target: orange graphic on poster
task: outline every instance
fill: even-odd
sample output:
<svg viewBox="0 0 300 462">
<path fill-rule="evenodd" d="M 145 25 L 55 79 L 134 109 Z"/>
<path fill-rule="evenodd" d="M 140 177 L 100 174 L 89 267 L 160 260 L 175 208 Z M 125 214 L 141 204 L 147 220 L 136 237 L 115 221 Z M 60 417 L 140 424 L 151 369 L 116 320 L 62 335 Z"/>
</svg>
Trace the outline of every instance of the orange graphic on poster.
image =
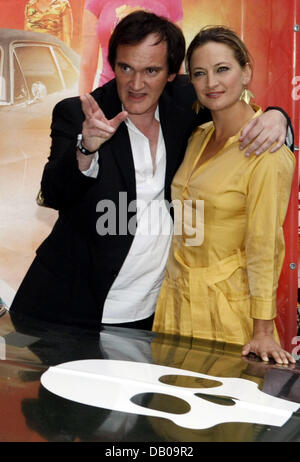
<svg viewBox="0 0 300 462">
<path fill-rule="evenodd" d="M 71 44 L 72 32 L 72 11 L 68 0 L 29 0 L 25 7 L 25 22 L 24 29 L 27 30 L 44 33 L 48 33 L 56 36 L 65 42 L 69 45 Z"/>
</svg>

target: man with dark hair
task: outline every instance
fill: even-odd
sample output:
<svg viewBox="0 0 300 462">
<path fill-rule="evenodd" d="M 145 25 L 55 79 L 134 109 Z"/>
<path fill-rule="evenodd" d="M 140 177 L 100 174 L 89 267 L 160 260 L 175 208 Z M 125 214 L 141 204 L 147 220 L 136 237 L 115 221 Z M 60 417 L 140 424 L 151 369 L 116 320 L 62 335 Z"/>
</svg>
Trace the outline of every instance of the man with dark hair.
<svg viewBox="0 0 300 462">
<path fill-rule="evenodd" d="M 158 37 L 155 45 L 165 40 L 167 47 L 167 65 L 169 74 L 178 74 L 185 55 L 185 40 L 183 35 L 178 26 L 154 14 L 148 13 L 138 12 L 129 15 L 123 19 L 122 24 L 116 28 L 110 39 L 108 53 L 108 60 L 111 67 L 114 71 L 115 67 L 118 47 L 120 45 L 134 45 L 140 43 L 150 34 L 154 34 Z"/>
<path fill-rule="evenodd" d="M 59 210 L 59 217 L 51 233 L 38 249 L 36 257 L 19 289 L 11 307 L 12 311 L 52 322 L 98 328 L 102 323 L 147 329 L 151 329 L 154 310 L 163 277 L 172 231 L 172 222 L 167 204 L 171 200 L 170 187 L 172 179 L 182 160 L 189 135 L 195 127 L 209 118 L 207 111 L 196 114 L 192 107 L 196 95 L 185 76 L 177 76 L 185 51 L 185 42 L 181 30 L 170 22 L 151 13 L 135 12 L 123 19 L 112 34 L 109 50 L 109 60 L 117 78 L 90 94 L 62 101 L 54 108 L 51 135 L 52 139 L 51 152 L 42 177 L 41 190 L 45 205 Z M 261 146 L 262 151 L 277 140 L 279 145 L 283 144 L 286 131 L 286 119 L 279 111 L 269 111 L 256 120 L 250 135 L 245 136 L 244 145 L 255 139 L 251 149 L 256 150 Z"/>
</svg>

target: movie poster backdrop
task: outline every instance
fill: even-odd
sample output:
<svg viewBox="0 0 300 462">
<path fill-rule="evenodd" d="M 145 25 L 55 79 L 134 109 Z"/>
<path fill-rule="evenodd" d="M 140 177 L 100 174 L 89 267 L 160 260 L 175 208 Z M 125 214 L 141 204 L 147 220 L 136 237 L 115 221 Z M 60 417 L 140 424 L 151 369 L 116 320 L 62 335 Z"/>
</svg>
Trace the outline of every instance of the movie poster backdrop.
<svg viewBox="0 0 300 462">
<path fill-rule="evenodd" d="M 181 26 L 188 45 L 193 37 L 203 25 L 223 24 L 232 28 L 242 37 L 251 52 L 254 63 L 254 77 L 251 87 L 255 101 L 264 108 L 269 105 L 282 107 L 290 114 L 295 130 L 295 154 L 298 158 L 299 141 L 300 83 L 299 43 L 300 31 L 300 5 L 298 0 L 88 0 L 49 0 L 49 5 L 42 1 L 42 9 L 38 9 L 38 0 L 0 0 L 0 231 L 0 297 L 8 307 L 35 254 L 36 249 L 49 233 L 57 217 L 57 212 L 37 205 L 36 199 L 39 189 L 41 175 L 49 153 L 50 140 L 49 135 L 52 110 L 56 102 L 68 96 L 79 94 L 79 84 L 89 91 L 113 76 L 106 60 L 106 49 L 111 31 L 116 23 L 127 14 L 136 9 L 150 10 L 166 16 Z M 277 324 L 282 341 L 287 349 L 293 349 L 292 341 L 297 334 L 298 200 L 298 171 L 295 175 L 292 195 L 285 225 L 286 247 L 286 257 L 278 292 L 278 314 Z M 92 71 L 83 73 L 80 69 L 80 62 L 89 57 Z M 265 230 L 267 240 L 269 230 Z"/>
</svg>

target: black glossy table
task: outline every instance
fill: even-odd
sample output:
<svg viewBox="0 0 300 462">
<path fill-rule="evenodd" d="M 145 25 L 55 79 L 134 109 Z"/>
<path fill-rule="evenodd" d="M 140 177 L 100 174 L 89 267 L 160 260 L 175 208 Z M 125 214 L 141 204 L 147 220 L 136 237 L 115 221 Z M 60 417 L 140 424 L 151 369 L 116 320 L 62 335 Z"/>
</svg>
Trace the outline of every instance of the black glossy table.
<svg viewBox="0 0 300 462">
<path fill-rule="evenodd" d="M 293 366 L 279 366 L 272 363 L 264 363 L 256 358 L 242 358 L 238 346 L 154 334 L 150 332 L 108 327 L 98 331 L 83 330 L 46 324 L 6 313 L 0 319 L 0 442 L 105 442 L 108 451 L 121 451 L 122 445 L 117 443 L 146 443 L 153 453 L 164 450 L 166 443 L 170 444 L 169 455 L 176 456 L 175 450 L 186 451 L 191 450 L 185 442 L 245 442 L 300 441 L 300 363 Z M 110 390 L 114 398 L 114 410 L 105 394 L 109 392 L 102 379 L 110 384 L 110 377 L 104 374 L 98 384 L 97 391 L 101 404 L 88 404 L 58 395 L 41 384 L 41 378 L 57 372 L 57 366 L 71 363 L 80 366 L 86 364 L 115 365 L 111 384 L 120 392 Z M 253 382 L 267 397 L 271 396 L 299 404 L 282 425 L 276 425 L 243 421 L 222 422 L 222 415 L 234 415 L 239 401 L 245 402 L 247 398 L 237 397 L 240 385 L 234 385 L 232 393 L 220 393 L 215 386 L 222 385 L 222 377 L 225 381 L 233 378 Z M 79 386 L 75 393 L 90 399 L 90 383 L 96 376 L 84 374 L 84 382 L 78 382 L 78 369 L 72 383 Z M 200 428 L 193 428 L 183 420 L 193 408 L 189 396 L 200 401 L 196 404 Z M 134 391 L 131 401 L 137 411 L 124 412 L 122 402 L 122 386 L 124 392 Z M 244 418 L 256 408 L 259 413 L 263 408 L 266 414 L 274 412 L 267 405 L 260 409 L 253 400 L 245 408 Z M 163 366 L 160 374 L 165 377 L 153 384 L 149 378 L 158 366 Z M 220 422 L 211 423 L 210 408 L 216 410 Z M 143 375 L 138 378 L 132 371 L 135 362 Z M 141 393 L 136 393 L 136 386 L 141 383 Z M 188 400 L 178 398 L 184 391 Z M 105 455 L 118 456 L 122 454 L 112 453 Z M 80 383 L 84 383 L 84 394 Z M 209 421 L 207 428 L 202 427 Z"/>
</svg>

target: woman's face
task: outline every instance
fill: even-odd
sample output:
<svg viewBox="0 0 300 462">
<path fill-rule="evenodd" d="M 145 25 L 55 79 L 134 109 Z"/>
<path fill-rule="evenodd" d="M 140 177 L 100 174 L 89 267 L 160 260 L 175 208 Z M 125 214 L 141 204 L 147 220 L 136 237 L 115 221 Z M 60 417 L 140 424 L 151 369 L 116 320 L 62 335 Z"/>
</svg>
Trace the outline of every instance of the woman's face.
<svg viewBox="0 0 300 462">
<path fill-rule="evenodd" d="M 243 69 L 236 59 L 233 50 L 227 45 L 216 42 L 209 42 L 198 48 L 193 52 L 190 64 L 190 70 L 191 80 L 194 86 L 198 98 L 202 105 L 213 111 L 217 111 L 225 109 L 237 103 L 244 88 L 250 82 L 251 76 L 251 69 L 248 63 Z"/>
</svg>

